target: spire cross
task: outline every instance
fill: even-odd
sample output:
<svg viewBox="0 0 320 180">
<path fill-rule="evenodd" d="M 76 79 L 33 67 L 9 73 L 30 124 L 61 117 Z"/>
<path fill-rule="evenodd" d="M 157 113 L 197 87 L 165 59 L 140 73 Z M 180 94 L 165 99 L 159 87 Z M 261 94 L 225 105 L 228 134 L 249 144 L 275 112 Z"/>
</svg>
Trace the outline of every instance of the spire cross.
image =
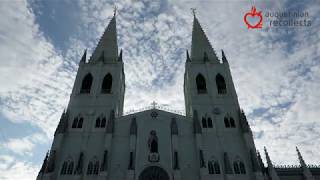
<svg viewBox="0 0 320 180">
<path fill-rule="evenodd" d="M 114 17 L 116 15 L 117 7 L 118 6 L 114 6 L 114 11 L 113 9 L 114 13 Z"/>
<path fill-rule="evenodd" d="M 191 10 L 194 16 L 196 15 L 196 8 L 191 8 Z"/>
</svg>

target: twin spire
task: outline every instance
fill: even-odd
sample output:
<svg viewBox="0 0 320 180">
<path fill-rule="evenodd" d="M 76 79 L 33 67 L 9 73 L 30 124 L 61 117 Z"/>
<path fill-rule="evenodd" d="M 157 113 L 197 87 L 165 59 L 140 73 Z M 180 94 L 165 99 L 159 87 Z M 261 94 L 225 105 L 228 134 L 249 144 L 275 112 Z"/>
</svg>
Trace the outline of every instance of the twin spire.
<svg viewBox="0 0 320 180">
<path fill-rule="evenodd" d="M 115 12 L 112 18 L 105 30 L 100 40 L 99 41 L 97 46 L 90 58 L 90 62 L 96 62 L 102 60 L 105 62 L 116 62 L 118 59 L 118 47 L 117 40 L 116 17 Z M 212 62 L 219 63 L 218 57 L 217 56 L 209 41 L 198 20 L 194 13 L 193 28 L 192 33 L 191 54 L 190 58 L 188 53 L 187 61 L 208 61 Z M 86 50 L 81 60 L 85 62 L 86 56 Z M 223 52 L 223 62 L 227 62 Z"/>
</svg>

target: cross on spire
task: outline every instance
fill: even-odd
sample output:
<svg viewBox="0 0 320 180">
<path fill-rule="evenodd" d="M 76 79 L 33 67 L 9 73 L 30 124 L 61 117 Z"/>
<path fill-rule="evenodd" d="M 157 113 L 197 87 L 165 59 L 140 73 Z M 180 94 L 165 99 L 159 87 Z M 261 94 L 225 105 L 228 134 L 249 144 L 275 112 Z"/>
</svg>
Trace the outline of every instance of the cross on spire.
<svg viewBox="0 0 320 180">
<path fill-rule="evenodd" d="M 117 10 L 117 6 L 114 6 L 114 11 L 113 9 L 114 13 L 114 17 L 116 14 Z"/>
<path fill-rule="evenodd" d="M 191 8 L 191 10 L 194 16 L 196 15 L 196 8 Z"/>
</svg>

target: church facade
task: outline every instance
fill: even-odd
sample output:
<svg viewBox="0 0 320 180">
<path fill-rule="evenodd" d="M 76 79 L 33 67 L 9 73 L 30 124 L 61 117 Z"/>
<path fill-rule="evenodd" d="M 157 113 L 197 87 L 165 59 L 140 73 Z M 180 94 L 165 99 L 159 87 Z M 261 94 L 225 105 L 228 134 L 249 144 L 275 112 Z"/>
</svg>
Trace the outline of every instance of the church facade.
<svg viewBox="0 0 320 180">
<path fill-rule="evenodd" d="M 297 152 L 301 166 L 293 167 L 274 167 L 265 148 L 267 167 L 265 167 L 260 155 L 256 149 L 252 133 L 245 114 L 240 107 L 229 66 L 228 61 L 223 51 L 221 61 L 216 55 L 197 18 L 194 16 L 192 35 L 191 51 L 190 56 L 187 50 L 184 80 L 184 90 L 186 115 L 182 115 L 164 111 L 154 106 L 147 110 L 126 115 L 123 115 L 123 109 L 125 89 L 125 77 L 122 56 L 122 50 L 118 52 L 116 24 L 115 14 L 106 29 L 92 55 L 87 62 L 86 51 L 80 61 L 78 70 L 68 106 L 62 115 L 55 133 L 51 149 L 47 154 L 38 175 L 37 180 L 167 180 L 207 180 L 211 179 L 224 180 L 313 180 L 320 179 L 320 168 L 307 166 L 297 148 Z"/>
</svg>

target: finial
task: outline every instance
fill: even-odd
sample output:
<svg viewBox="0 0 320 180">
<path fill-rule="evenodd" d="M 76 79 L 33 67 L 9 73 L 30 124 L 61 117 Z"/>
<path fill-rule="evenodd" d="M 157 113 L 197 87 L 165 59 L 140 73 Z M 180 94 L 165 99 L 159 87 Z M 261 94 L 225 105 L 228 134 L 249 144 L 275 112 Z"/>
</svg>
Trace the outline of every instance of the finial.
<svg viewBox="0 0 320 180">
<path fill-rule="evenodd" d="M 301 166 L 306 166 L 306 165 L 302 156 L 297 146 L 296 145 L 296 149 L 298 156 L 299 161 Z"/>
<path fill-rule="evenodd" d="M 190 58 L 188 50 L 186 50 L 187 61 L 190 61 Z"/>
<path fill-rule="evenodd" d="M 154 110 L 156 108 L 157 104 L 154 100 L 151 104 Z"/>
<path fill-rule="evenodd" d="M 86 58 L 87 50 L 86 48 L 80 62 L 84 62 L 85 63 L 86 62 Z"/>
<path fill-rule="evenodd" d="M 194 18 L 196 15 L 196 8 L 191 8 L 192 14 L 193 12 Z"/>
<path fill-rule="evenodd" d="M 266 147 L 264 145 L 264 149 L 265 153 L 268 166 L 272 166 L 272 163 L 267 151 Z"/>
<path fill-rule="evenodd" d="M 114 6 L 114 16 L 116 16 L 117 6 Z"/>
<path fill-rule="evenodd" d="M 228 63 L 227 59 L 223 50 L 224 49 L 221 49 L 222 53 L 222 62 L 224 63 Z"/>
</svg>

